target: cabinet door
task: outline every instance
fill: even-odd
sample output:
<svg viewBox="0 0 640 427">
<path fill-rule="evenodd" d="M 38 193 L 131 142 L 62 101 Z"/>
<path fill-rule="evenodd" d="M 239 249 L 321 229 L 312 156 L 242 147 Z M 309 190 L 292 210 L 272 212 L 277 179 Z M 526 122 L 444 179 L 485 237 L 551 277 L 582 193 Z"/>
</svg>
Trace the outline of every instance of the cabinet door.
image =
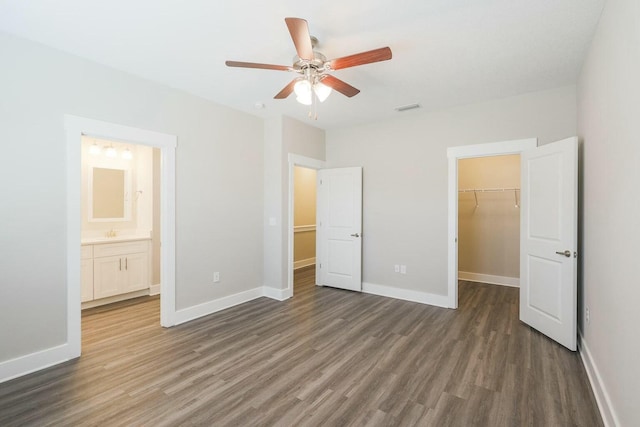
<svg viewBox="0 0 640 427">
<path fill-rule="evenodd" d="M 90 301 L 94 299 L 94 293 L 93 270 L 93 259 L 81 259 L 81 302 Z"/>
<path fill-rule="evenodd" d="M 149 288 L 149 268 L 148 263 L 149 261 L 147 253 L 136 253 L 134 254 L 129 254 L 123 257 L 124 285 L 122 292 L 130 292 Z"/>
<path fill-rule="evenodd" d="M 112 257 L 94 258 L 94 298 L 97 299 L 112 296 L 123 292 L 122 287 L 122 279 L 124 268 L 124 257 L 116 256 L 110 256 Z"/>
</svg>

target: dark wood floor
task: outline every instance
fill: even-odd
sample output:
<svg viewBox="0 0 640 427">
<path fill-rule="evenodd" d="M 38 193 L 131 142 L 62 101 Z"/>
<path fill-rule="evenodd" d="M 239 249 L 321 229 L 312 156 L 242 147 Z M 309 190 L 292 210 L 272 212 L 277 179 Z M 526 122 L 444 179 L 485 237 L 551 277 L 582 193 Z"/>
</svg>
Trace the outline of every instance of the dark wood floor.
<svg viewBox="0 0 640 427">
<path fill-rule="evenodd" d="M 281 426 L 326 425 L 513 426 L 602 426 L 580 358 L 518 321 L 518 289 L 460 282 L 460 308 L 456 311 L 387 298 L 313 286 L 313 269 L 297 271 L 294 298 L 282 303 L 264 297 L 169 330 L 160 328 L 158 298 L 148 298 L 138 303 L 118 303 L 114 307 L 93 309 L 83 312 L 83 354 L 82 358 L 0 385 L 0 426 L 91 425 L 120 426 L 194 425 Z"/>
</svg>

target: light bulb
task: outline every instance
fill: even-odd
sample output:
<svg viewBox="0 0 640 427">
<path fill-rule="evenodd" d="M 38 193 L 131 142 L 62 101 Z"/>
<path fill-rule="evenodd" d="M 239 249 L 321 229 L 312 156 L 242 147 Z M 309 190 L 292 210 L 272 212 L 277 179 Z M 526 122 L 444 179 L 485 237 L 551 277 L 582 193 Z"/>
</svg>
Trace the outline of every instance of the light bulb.
<svg viewBox="0 0 640 427">
<path fill-rule="evenodd" d="M 117 157 L 117 153 L 116 149 L 112 146 L 108 146 L 105 151 L 105 155 L 108 157 L 113 158 Z"/>
<path fill-rule="evenodd" d="M 100 148 L 96 142 L 94 142 L 89 148 L 89 153 L 92 155 L 98 155 L 101 153 L 101 149 Z"/>
<path fill-rule="evenodd" d="M 332 92 L 332 88 L 323 84 L 319 82 L 313 85 L 313 89 L 317 97 L 320 102 L 324 102 Z"/>
<path fill-rule="evenodd" d="M 121 157 L 126 160 L 130 160 L 133 158 L 133 154 L 132 153 L 129 149 L 130 148 L 127 148 L 122 152 Z"/>
</svg>

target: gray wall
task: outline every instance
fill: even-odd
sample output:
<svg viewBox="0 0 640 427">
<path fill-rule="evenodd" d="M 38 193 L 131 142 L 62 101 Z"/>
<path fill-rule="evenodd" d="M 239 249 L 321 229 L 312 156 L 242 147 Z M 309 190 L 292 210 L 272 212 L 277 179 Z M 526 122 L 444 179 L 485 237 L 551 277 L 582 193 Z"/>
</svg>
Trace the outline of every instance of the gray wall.
<svg viewBox="0 0 640 427">
<path fill-rule="evenodd" d="M 640 289 L 635 271 L 638 262 L 640 233 L 638 186 L 640 182 L 640 138 L 638 132 L 640 89 L 640 2 L 636 0 L 611 0 L 606 3 L 597 31 L 580 75 L 578 90 L 578 131 L 582 140 L 583 162 L 581 280 L 581 330 L 584 336 L 585 351 L 590 355 L 601 380 L 604 392 L 608 397 L 621 426 L 640 426 L 640 369 L 638 363 L 640 352 L 637 327 L 640 322 Z M 585 306 L 590 308 L 590 323 L 584 322 Z"/>
<path fill-rule="evenodd" d="M 0 157 L 0 326 L 0 362 L 66 342 L 66 150 L 64 113 L 177 135 L 176 267 L 177 309 L 184 308 L 262 285 L 263 139 L 263 122 L 259 119 L 175 90 L 30 42 L 0 33 L 0 140 L 3 151 Z M 216 286 L 211 285 L 213 271 L 220 271 L 222 281 Z"/>
<path fill-rule="evenodd" d="M 393 120 L 327 132 L 327 159 L 329 167 L 352 166 L 363 166 L 363 282 L 442 295 L 447 293 L 447 147 L 537 137 L 542 144 L 576 135 L 575 86 L 553 90 L 540 92 L 435 112 L 412 112 Z M 407 275 L 399 275 L 393 272 L 394 264 L 407 264 Z"/>
</svg>

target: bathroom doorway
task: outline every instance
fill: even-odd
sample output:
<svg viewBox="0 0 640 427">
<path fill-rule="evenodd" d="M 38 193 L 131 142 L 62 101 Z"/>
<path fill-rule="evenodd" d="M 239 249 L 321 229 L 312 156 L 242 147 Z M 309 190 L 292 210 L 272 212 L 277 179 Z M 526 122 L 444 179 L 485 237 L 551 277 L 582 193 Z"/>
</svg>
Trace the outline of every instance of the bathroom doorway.
<svg viewBox="0 0 640 427">
<path fill-rule="evenodd" d="M 146 297 L 160 295 L 160 180 L 161 154 L 159 148 L 94 137 L 84 135 L 81 144 L 81 300 L 83 310 L 111 305 L 120 301 L 136 299 L 142 301 Z"/>
<path fill-rule="evenodd" d="M 104 247 L 95 252 L 95 248 L 82 254 L 82 247 L 79 243 L 82 238 L 82 141 L 86 136 L 93 146 L 93 139 L 110 142 L 114 145 L 121 144 L 122 151 L 126 153 L 127 143 L 151 149 L 153 159 L 154 147 L 156 163 L 160 165 L 155 174 L 159 177 L 159 211 L 159 225 L 151 223 L 151 229 L 160 231 L 162 242 L 159 249 L 160 291 L 162 297 L 159 303 L 160 325 L 166 327 L 173 326 L 175 322 L 175 154 L 177 143 L 177 136 L 69 115 L 65 115 L 65 124 L 67 147 L 67 205 L 68 209 L 67 234 L 67 334 L 66 357 L 73 358 L 81 355 L 81 258 L 91 256 L 95 270 L 97 258 L 101 258 L 99 269 L 103 269 L 103 278 L 115 277 L 116 287 L 139 286 L 147 270 L 149 284 L 147 293 L 155 292 L 152 282 L 152 264 L 148 270 L 144 266 L 154 262 L 151 254 L 154 248 L 150 233 L 146 243 L 149 248 L 145 264 L 143 239 L 124 242 L 111 242 L 107 240 L 118 236 L 118 229 L 103 231 L 103 237 L 110 244 L 122 244 L 129 247 Z M 115 213 L 121 216 L 125 222 L 133 216 L 133 200 L 136 191 L 132 187 L 124 205 L 103 215 L 97 206 L 92 206 L 93 211 L 90 215 L 95 219 L 110 222 L 111 215 Z M 99 170 L 91 177 L 100 180 L 109 175 L 108 184 L 119 188 L 121 182 L 125 193 L 127 183 L 133 181 L 133 171 L 118 172 Z M 106 157 L 110 145 L 102 148 Z M 111 292 L 106 290 L 102 297 Z M 109 150 L 109 156 L 113 156 L 113 152 Z M 105 167 L 100 169 L 113 169 Z"/>
</svg>

